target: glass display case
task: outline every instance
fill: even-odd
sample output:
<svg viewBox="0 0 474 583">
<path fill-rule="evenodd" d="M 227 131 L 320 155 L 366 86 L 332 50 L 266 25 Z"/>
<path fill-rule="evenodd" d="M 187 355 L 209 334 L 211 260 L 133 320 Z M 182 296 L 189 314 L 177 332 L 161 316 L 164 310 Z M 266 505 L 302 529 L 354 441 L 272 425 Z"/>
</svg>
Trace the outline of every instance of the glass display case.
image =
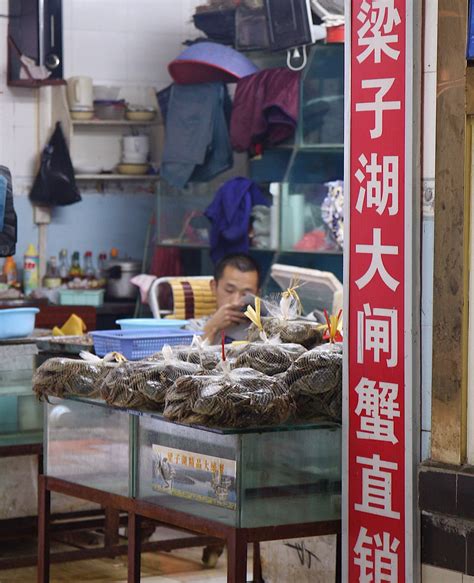
<svg viewBox="0 0 474 583">
<path fill-rule="evenodd" d="M 340 518 L 341 466 L 341 430 L 338 425 L 323 422 L 241 430 L 231 429 L 213 429 L 175 424 L 154 413 L 118 410 L 98 401 L 72 398 L 44 404 L 47 429 L 45 434 L 46 474 L 111 492 L 126 494 L 156 504 L 237 527 L 254 527 L 336 520 Z"/>
<path fill-rule="evenodd" d="M 250 160 L 248 167 L 236 156 L 237 163 L 233 170 L 208 183 L 194 183 L 184 190 L 173 189 L 164 183 L 159 184 L 158 207 L 158 245 L 206 248 L 209 243 L 208 229 L 209 223 L 202 213 L 211 202 L 218 187 L 229 178 L 238 175 L 247 175 L 256 182 L 262 184 L 279 183 L 279 193 L 271 221 L 272 225 L 271 244 L 256 250 L 266 250 L 282 254 L 289 253 L 342 255 L 342 238 L 344 154 L 344 45 L 318 43 L 311 48 L 307 65 L 301 75 L 300 112 L 297 129 L 293 140 L 265 151 L 262 156 Z M 252 53 L 252 58 L 264 66 L 284 66 L 280 56 L 269 61 L 265 53 Z M 332 257 L 330 263 L 335 271 L 342 271 L 341 259 Z M 341 196 L 333 198 L 328 183 L 339 185 Z"/>
<path fill-rule="evenodd" d="M 36 350 L 35 344 L 11 344 L 1 343 L 0 348 L 0 446 L 20 445 L 41 443 L 43 426 L 42 407 L 32 392 L 33 361 Z"/>
<path fill-rule="evenodd" d="M 214 193 L 209 184 L 203 183 L 194 183 L 186 189 L 179 189 L 162 182 L 159 186 L 159 191 L 157 199 L 157 242 L 163 246 L 190 247 L 207 247 L 209 243 L 209 220 L 204 216 L 204 212 L 212 200 Z"/>
<path fill-rule="evenodd" d="M 133 428 L 136 418 L 118 409 L 95 405 L 90 402 L 70 399 L 65 400 L 50 397 L 50 403 L 45 403 L 45 425 L 44 448 L 46 474 L 55 477 L 102 490 L 111 493 L 132 496 L 134 492 L 132 482 Z"/>
</svg>

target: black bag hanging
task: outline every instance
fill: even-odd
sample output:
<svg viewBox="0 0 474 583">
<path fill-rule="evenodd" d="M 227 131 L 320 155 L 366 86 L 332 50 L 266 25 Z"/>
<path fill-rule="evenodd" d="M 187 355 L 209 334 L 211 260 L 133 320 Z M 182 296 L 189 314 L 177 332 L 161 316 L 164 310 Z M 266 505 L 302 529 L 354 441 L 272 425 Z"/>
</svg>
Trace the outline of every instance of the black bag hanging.
<svg viewBox="0 0 474 583">
<path fill-rule="evenodd" d="M 81 201 L 81 196 L 76 185 L 73 168 L 68 149 L 59 121 L 49 142 L 42 152 L 40 168 L 29 196 L 32 203 L 41 206 L 66 206 Z"/>
<path fill-rule="evenodd" d="M 0 257 L 7 257 L 15 254 L 17 238 L 17 216 L 14 209 L 12 189 L 12 183 L 10 171 L 4 166 L 0 166 Z"/>
</svg>

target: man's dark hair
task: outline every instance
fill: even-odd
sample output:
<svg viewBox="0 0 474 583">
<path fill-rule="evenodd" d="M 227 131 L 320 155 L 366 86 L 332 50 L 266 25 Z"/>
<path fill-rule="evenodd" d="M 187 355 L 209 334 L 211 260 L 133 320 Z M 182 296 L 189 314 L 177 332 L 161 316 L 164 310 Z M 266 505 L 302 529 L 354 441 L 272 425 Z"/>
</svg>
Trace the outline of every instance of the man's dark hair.
<svg viewBox="0 0 474 583">
<path fill-rule="evenodd" d="M 259 286 L 261 277 L 260 268 L 257 262 L 253 258 L 248 255 L 242 254 L 231 254 L 226 256 L 218 262 L 215 268 L 214 277 L 217 282 L 222 278 L 225 268 L 229 266 L 237 269 L 242 272 L 257 272 Z"/>
</svg>

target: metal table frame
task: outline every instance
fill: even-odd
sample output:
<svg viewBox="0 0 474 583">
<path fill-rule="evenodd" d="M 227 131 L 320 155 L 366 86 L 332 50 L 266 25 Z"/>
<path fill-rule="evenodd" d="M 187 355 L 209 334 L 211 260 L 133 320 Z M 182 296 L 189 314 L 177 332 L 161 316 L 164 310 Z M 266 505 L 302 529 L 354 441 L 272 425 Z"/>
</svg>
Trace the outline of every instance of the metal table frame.
<svg viewBox="0 0 474 583">
<path fill-rule="evenodd" d="M 340 563 L 340 544 L 341 520 L 252 528 L 238 528 L 125 496 L 114 494 L 54 477 L 41 475 L 39 479 L 38 563 L 38 583 L 50 583 L 50 529 L 51 491 L 93 502 L 120 512 L 128 512 L 128 544 L 126 548 L 128 555 L 128 583 L 140 583 L 140 573 L 141 552 L 149 549 L 148 544 L 141 544 L 141 527 L 143 519 L 147 518 L 161 523 L 204 536 L 208 545 L 210 536 L 218 545 L 219 541 L 226 541 L 228 557 L 227 578 L 228 583 L 245 583 L 247 572 L 247 547 L 249 543 L 333 534 L 337 536 L 336 581 L 341 582 Z M 177 548 L 176 541 L 165 541 L 153 544 L 155 549 L 166 550 Z M 261 582 L 259 553 L 254 558 L 254 583 Z"/>
</svg>

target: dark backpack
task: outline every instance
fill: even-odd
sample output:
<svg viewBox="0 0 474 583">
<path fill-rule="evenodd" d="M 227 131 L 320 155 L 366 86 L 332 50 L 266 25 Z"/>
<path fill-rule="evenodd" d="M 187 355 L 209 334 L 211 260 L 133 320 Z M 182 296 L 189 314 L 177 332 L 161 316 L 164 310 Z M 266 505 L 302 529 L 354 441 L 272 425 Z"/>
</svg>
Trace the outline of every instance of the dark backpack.
<svg viewBox="0 0 474 583">
<path fill-rule="evenodd" d="M 17 234 L 17 216 L 14 209 L 12 189 L 12 183 L 11 174 L 8 168 L 4 166 L 0 166 L 0 257 L 5 257 L 14 255 L 16 250 Z"/>
</svg>

